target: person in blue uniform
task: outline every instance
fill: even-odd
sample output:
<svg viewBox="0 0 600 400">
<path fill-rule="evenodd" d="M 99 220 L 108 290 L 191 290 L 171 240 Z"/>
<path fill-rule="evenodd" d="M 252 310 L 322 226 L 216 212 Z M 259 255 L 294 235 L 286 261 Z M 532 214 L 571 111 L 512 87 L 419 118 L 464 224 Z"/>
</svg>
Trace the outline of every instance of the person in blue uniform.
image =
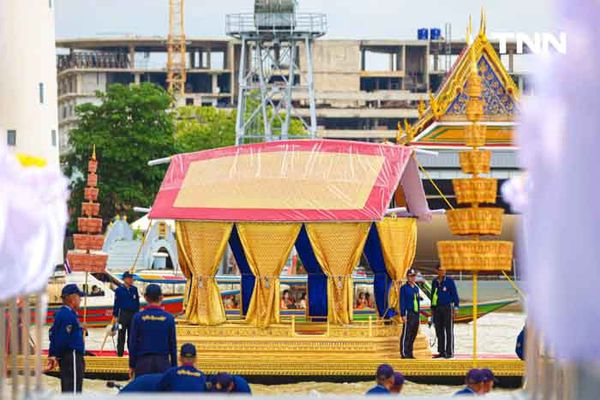
<svg viewBox="0 0 600 400">
<path fill-rule="evenodd" d="M 367 395 L 381 395 L 390 394 L 392 388 L 394 384 L 394 370 L 390 365 L 386 364 L 382 364 L 377 368 L 376 375 L 376 385 L 365 393 Z"/>
<path fill-rule="evenodd" d="M 412 268 L 407 271 L 407 283 L 402 286 L 400 292 L 400 309 L 403 326 L 401 338 L 401 357 L 407 359 L 414 359 L 413 350 L 413 345 L 418 333 L 420 318 L 420 295 L 416 280 L 417 272 Z"/>
<path fill-rule="evenodd" d="M 493 390 L 494 386 L 498 381 L 493 372 L 493 371 L 487 368 L 484 368 L 480 370 L 483 375 L 484 379 L 483 382 L 483 394 L 487 394 L 491 392 Z"/>
<path fill-rule="evenodd" d="M 82 392 L 82 387 L 85 367 L 84 360 L 85 349 L 84 342 L 84 330 L 80 324 L 76 312 L 80 305 L 81 299 L 84 295 L 75 284 L 68 284 L 63 287 L 61 294 L 63 305 L 55 315 L 53 323 L 49 331 L 49 337 L 50 341 L 48 362 L 46 370 L 51 370 L 60 365 L 60 370 L 61 392 Z"/>
<path fill-rule="evenodd" d="M 405 378 L 401 372 L 395 371 L 394 374 L 394 381 L 392 386 L 389 391 L 393 394 L 400 394 L 402 390 L 403 386 L 405 382 Z"/>
<path fill-rule="evenodd" d="M 207 380 L 205 374 L 201 371 L 195 368 L 196 356 L 196 349 L 193 344 L 187 343 L 181 346 L 180 357 L 180 366 L 171 368 L 167 370 L 158 384 L 158 391 L 181 392 L 205 392 Z"/>
<path fill-rule="evenodd" d="M 517 338 L 516 345 L 516 350 L 515 348 L 516 353 L 519 358 L 519 359 L 524 360 L 525 358 L 525 348 L 526 330 L 526 326 L 524 326 L 522 330 L 519 334 Z"/>
<path fill-rule="evenodd" d="M 137 313 L 133 316 L 128 344 L 129 356 L 130 377 L 154 373 L 162 373 L 171 367 L 177 367 L 176 331 L 174 317 L 161 307 L 162 293 L 160 286 L 151 283 L 146 289 L 144 297 L 149 305 L 142 311 Z"/>
<path fill-rule="evenodd" d="M 459 299 L 455 283 L 453 279 L 446 276 L 446 272 L 444 268 L 438 264 L 437 269 L 437 276 L 432 283 L 432 289 L 431 306 L 434 324 L 437 338 L 438 354 L 433 356 L 433 358 L 452 358 L 454 355 L 454 333 L 453 329 L 455 316 L 459 306 Z"/>
<path fill-rule="evenodd" d="M 483 394 L 483 383 L 485 378 L 483 373 L 478 369 L 472 369 L 468 371 L 465 380 L 465 387 L 454 394 L 454 396 L 475 396 Z"/>
<path fill-rule="evenodd" d="M 238 394 L 252 394 L 251 389 L 247 381 L 242 377 L 237 375 L 233 375 L 226 373 L 219 373 L 212 378 L 212 391 L 216 392 Z"/>
<path fill-rule="evenodd" d="M 127 271 L 122 275 L 123 285 L 118 287 L 115 291 L 115 295 L 113 311 L 113 324 L 117 323 L 119 327 L 117 343 L 117 356 L 122 357 L 123 356 L 126 339 L 130 333 L 131 322 L 134 314 L 140 311 L 140 303 L 138 289 L 133 284 L 133 275 Z"/>
</svg>

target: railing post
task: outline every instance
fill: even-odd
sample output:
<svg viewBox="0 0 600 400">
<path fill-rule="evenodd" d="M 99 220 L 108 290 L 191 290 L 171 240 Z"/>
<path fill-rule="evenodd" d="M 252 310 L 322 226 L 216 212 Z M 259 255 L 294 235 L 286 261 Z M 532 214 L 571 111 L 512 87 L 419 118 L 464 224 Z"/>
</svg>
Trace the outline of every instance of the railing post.
<svg viewBox="0 0 600 400">
<path fill-rule="evenodd" d="M 291 328 L 292 332 L 292 336 L 294 336 L 296 332 L 295 331 L 295 315 L 292 315 Z"/>
</svg>

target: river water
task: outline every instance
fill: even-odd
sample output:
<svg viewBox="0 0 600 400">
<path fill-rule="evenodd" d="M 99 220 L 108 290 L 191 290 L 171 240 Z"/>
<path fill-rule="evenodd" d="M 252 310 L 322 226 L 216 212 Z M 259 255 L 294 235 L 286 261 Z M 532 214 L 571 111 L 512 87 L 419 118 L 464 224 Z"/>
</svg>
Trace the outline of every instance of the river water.
<svg viewBox="0 0 600 400">
<path fill-rule="evenodd" d="M 478 349 L 480 354 L 514 354 L 516 337 L 524 325 L 525 317 L 523 313 L 508 313 L 496 312 L 483 317 L 478 320 Z M 305 382 L 296 384 L 274 385 L 267 385 L 251 384 L 254 394 L 308 394 L 315 395 L 328 393 L 341 394 L 362 394 L 372 386 L 374 382 L 340 383 L 314 382 Z M 457 390 L 456 386 L 418 384 L 407 382 L 404 386 L 402 394 L 407 395 L 435 395 L 450 394 Z M 459 324 L 455 326 L 455 349 L 457 354 L 470 354 L 472 350 L 472 323 L 467 324 Z M 106 381 L 86 379 L 84 383 L 84 391 L 88 393 L 116 393 L 115 389 L 106 388 Z M 87 348 L 100 348 L 104 333 L 104 329 L 93 329 L 86 340 Z M 45 382 L 48 389 L 58 392 L 60 387 L 59 379 L 45 376 Z M 106 350 L 112 350 L 112 342 L 107 344 Z M 44 346 L 48 347 L 46 334 Z M 428 331 L 427 327 L 422 326 L 421 329 Z"/>
</svg>

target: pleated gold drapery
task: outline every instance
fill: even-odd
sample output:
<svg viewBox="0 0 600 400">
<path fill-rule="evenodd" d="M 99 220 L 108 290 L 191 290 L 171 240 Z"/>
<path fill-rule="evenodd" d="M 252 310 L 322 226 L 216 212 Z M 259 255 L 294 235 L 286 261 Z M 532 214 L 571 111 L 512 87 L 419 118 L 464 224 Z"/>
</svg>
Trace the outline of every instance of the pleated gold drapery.
<svg viewBox="0 0 600 400">
<path fill-rule="evenodd" d="M 388 308 L 399 312 L 399 296 L 402 279 L 413 262 L 416 254 L 417 234 L 417 222 L 415 218 L 386 218 L 382 221 L 376 223 L 377 232 L 380 239 L 386 269 L 393 281 L 389 296 Z"/>
<path fill-rule="evenodd" d="M 328 297 L 328 321 L 333 324 L 348 324 L 352 321 L 353 305 L 353 288 L 352 273 L 354 268 L 358 265 L 370 227 L 371 223 L 311 223 L 306 225 L 307 232 L 316 257 L 328 279 L 327 289 Z"/>
<path fill-rule="evenodd" d="M 190 282 L 192 277 L 192 273 L 187 263 L 186 258 L 181 255 L 186 251 L 182 248 L 183 246 L 180 240 L 176 240 L 176 243 L 178 252 L 178 256 L 180 268 L 183 274 L 186 278 L 186 282 L 184 291 L 183 296 L 183 311 L 185 312 L 187 308 L 187 305 L 189 298 Z"/>
<path fill-rule="evenodd" d="M 185 303 L 185 316 L 189 323 L 203 325 L 217 325 L 225 322 L 226 318 L 223 304 L 215 277 L 220 262 L 223 256 L 233 225 L 232 223 L 189 221 L 177 221 L 176 224 L 179 255 L 180 264 L 188 282 L 186 286 L 186 293 L 190 292 Z"/>
<path fill-rule="evenodd" d="M 259 223 L 238 223 L 236 227 L 250 268 L 256 279 L 253 293 L 245 320 L 259 327 L 268 327 L 271 323 L 279 323 L 279 304 L 280 290 L 279 277 L 301 228 L 301 224 Z"/>
</svg>

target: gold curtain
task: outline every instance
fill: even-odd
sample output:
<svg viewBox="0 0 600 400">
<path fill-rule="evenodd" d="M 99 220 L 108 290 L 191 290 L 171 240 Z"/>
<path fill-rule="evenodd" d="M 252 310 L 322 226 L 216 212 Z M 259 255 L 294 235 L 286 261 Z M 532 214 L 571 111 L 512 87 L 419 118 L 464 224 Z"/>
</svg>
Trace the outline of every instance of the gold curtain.
<svg viewBox="0 0 600 400">
<path fill-rule="evenodd" d="M 348 324 L 352 321 L 353 307 L 353 287 L 352 272 L 359 262 L 369 230 L 371 223 L 311 223 L 306 225 L 308 235 L 316 257 L 328 279 L 327 289 L 328 297 L 328 320 L 333 324 Z"/>
<path fill-rule="evenodd" d="M 415 257 L 417 240 L 417 222 L 415 218 L 386 218 L 381 222 L 375 223 L 380 240 L 386 269 L 393 281 L 389 296 L 389 303 L 388 308 L 393 309 L 399 312 L 399 296 L 402 279 L 413 262 Z"/>
<path fill-rule="evenodd" d="M 250 268 L 256 279 L 253 293 L 245 320 L 259 327 L 266 327 L 273 323 L 279 323 L 279 303 L 280 291 L 279 276 L 286 262 L 301 228 L 301 224 L 263 223 L 238 223 L 236 227 Z"/>
<path fill-rule="evenodd" d="M 189 288 L 189 295 L 186 302 L 185 313 L 186 318 L 191 324 L 208 325 L 217 325 L 223 323 L 226 319 L 224 307 L 215 277 L 219 264 L 223 256 L 233 225 L 229 223 L 188 221 L 177 221 L 176 226 L 180 265 L 188 281 L 186 292 Z"/>
<path fill-rule="evenodd" d="M 186 282 L 184 291 L 183 296 L 183 312 L 187 309 L 188 298 L 189 296 L 190 282 L 192 275 L 190 268 L 187 263 L 186 257 L 183 257 L 184 251 L 182 244 L 180 240 L 176 240 L 177 247 L 178 251 L 178 257 L 180 268 L 183 274 L 186 278 Z"/>
</svg>

